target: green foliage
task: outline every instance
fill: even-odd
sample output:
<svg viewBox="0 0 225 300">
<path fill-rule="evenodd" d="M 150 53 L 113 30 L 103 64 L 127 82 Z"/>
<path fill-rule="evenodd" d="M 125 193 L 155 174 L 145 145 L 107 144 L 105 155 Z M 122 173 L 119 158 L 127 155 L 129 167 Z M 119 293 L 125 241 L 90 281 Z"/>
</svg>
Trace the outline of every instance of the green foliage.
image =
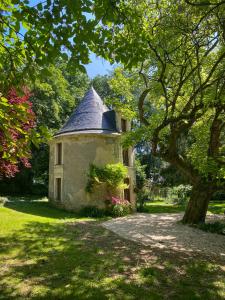
<svg viewBox="0 0 225 300">
<path fill-rule="evenodd" d="M 15 175 L 15 177 L 11 178 L 5 178 L 1 180 L 0 181 L 0 189 L 2 194 L 5 195 L 33 195 L 46 196 L 48 193 L 48 186 L 46 183 L 42 182 L 35 182 L 33 181 L 35 166 L 33 169 L 33 167 L 30 169 L 22 168 L 20 172 Z"/>
<path fill-rule="evenodd" d="M 86 191 L 90 194 L 93 190 L 94 186 L 99 185 L 105 183 L 108 189 L 108 190 L 112 191 L 116 189 L 122 189 L 126 187 L 125 183 L 124 185 L 124 180 L 127 176 L 127 169 L 122 163 L 119 163 L 115 164 L 108 164 L 103 167 L 99 167 L 93 164 L 90 165 L 90 168 L 88 174 L 88 181 L 86 187 Z"/>
<path fill-rule="evenodd" d="M 136 159 L 135 162 L 136 179 L 136 186 L 137 190 L 141 190 L 144 186 L 146 182 L 146 175 L 145 168 L 146 170 L 146 165 L 141 165 L 141 163 L 139 159 Z"/>
<path fill-rule="evenodd" d="M 111 77 L 112 76 L 104 75 L 103 76 L 97 75 L 91 82 L 94 88 L 102 99 L 102 100 L 106 101 L 105 100 L 109 98 L 111 99 L 114 98 L 114 93 L 112 89 L 109 84 Z M 107 104 L 111 105 L 109 104 L 112 104 L 108 102 Z"/>
<path fill-rule="evenodd" d="M 212 198 L 212 200 L 220 201 L 224 201 L 225 203 L 225 191 L 219 191 L 215 192 Z"/>
<path fill-rule="evenodd" d="M 89 50 L 98 37 L 95 33 L 97 19 L 89 18 L 88 14 L 92 12 L 90 0 L 83 0 L 76 4 L 66 1 L 59 1 L 55 2 L 51 0 L 33 5 L 26 0 L 14 1 L 16 0 L 4 0 L 0 5 L 1 15 L 0 38 L 0 91 L 6 87 L 26 80 L 34 79 L 37 74 L 37 65 L 43 67 L 43 72 L 47 74 L 48 70 L 45 65 L 54 62 L 56 58 L 60 57 L 66 60 L 71 70 L 85 72 L 84 64 L 89 63 Z"/>
<path fill-rule="evenodd" d="M 109 95 L 106 102 L 107 104 L 113 107 L 123 115 L 126 119 L 130 119 L 130 120 L 136 117 L 137 117 L 135 101 L 137 98 L 133 89 L 137 89 L 137 85 L 135 81 L 136 78 L 130 77 L 121 67 L 117 67 L 114 71 L 109 81 L 109 85 L 111 89 L 113 92 L 113 94 Z"/>
<path fill-rule="evenodd" d="M 141 163 L 139 159 L 136 159 L 135 161 L 136 179 L 136 186 L 137 204 L 137 210 L 141 212 L 142 211 L 144 211 L 145 202 L 149 200 L 150 196 L 149 189 L 145 188 L 146 180 L 147 176 L 146 175 L 145 168 L 146 170 L 146 165 L 141 165 Z"/>
<path fill-rule="evenodd" d="M 163 179 L 163 186 L 170 187 L 177 186 L 181 184 L 187 185 L 185 184 L 190 184 L 190 180 L 178 169 L 173 165 L 169 164 L 170 165 L 166 164 L 161 166 L 160 165 L 159 171 L 160 175 Z"/>
<path fill-rule="evenodd" d="M 190 196 L 192 188 L 190 185 L 179 185 L 168 189 L 168 197 L 169 201 L 171 201 L 175 204 L 183 205 L 186 203 Z"/>
<path fill-rule="evenodd" d="M 114 217 L 122 217 L 127 215 L 131 213 L 132 212 L 131 207 L 130 205 L 124 204 L 117 204 L 113 206 L 111 211 L 110 214 Z"/>
<path fill-rule="evenodd" d="M 101 209 L 95 206 L 86 206 L 79 211 L 79 215 L 85 217 L 100 218 L 106 216 L 106 211 L 105 209 Z"/>
<path fill-rule="evenodd" d="M 151 197 L 150 192 L 148 188 L 145 187 L 143 188 L 142 189 L 138 191 L 137 196 L 137 210 L 140 212 L 145 212 L 147 211 L 146 207 L 146 203 L 152 200 Z"/>
<path fill-rule="evenodd" d="M 214 233 L 225 235 L 225 223 L 217 222 L 213 222 L 215 223 L 207 223 L 196 225 L 195 227 L 204 231 Z"/>
<path fill-rule="evenodd" d="M 37 117 L 38 124 L 46 126 L 54 132 L 60 128 L 64 123 L 66 119 L 70 116 L 73 110 L 80 101 L 84 95 L 88 88 L 89 84 L 89 80 L 86 74 L 82 74 L 82 73 L 78 71 L 75 73 L 69 72 L 64 61 L 60 60 L 55 62 L 55 65 L 48 65 L 48 74 L 41 74 L 40 70 L 34 83 L 30 83 L 30 87 L 32 91 L 32 95 L 31 100 L 33 104 L 33 108 L 35 113 Z"/>
</svg>

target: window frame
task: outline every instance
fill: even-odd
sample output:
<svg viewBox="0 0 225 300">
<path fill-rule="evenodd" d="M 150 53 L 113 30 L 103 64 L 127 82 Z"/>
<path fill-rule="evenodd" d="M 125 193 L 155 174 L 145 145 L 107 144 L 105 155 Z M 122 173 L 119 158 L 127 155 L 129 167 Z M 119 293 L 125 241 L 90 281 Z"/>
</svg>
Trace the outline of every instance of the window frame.
<svg viewBox="0 0 225 300">
<path fill-rule="evenodd" d="M 127 132 L 127 120 L 123 118 L 121 118 L 121 131 L 123 132 Z"/>
<path fill-rule="evenodd" d="M 56 177 L 55 180 L 55 198 L 57 202 L 61 202 L 62 198 L 62 178 L 60 177 Z"/>
<path fill-rule="evenodd" d="M 63 147 L 62 142 L 58 142 L 57 144 L 56 142 L 55 160 L 55 164 L 58 165 L 62 165 L 63 163 Z"/>
<path fill-rule="evenodd" d="M 122 153 L 123 165 L 129 167 L 130 165 L 130 164 L 129 149 L 122 149 Z"/>
</svg>

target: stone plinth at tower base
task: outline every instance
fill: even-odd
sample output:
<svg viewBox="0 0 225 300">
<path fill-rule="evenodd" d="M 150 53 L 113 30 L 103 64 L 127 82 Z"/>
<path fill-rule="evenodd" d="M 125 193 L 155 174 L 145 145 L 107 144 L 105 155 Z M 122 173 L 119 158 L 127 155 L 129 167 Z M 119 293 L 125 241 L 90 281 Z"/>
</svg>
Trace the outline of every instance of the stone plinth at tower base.
<svg viewBox="0 0 225 300">
<path fill-rule="evenodd" d="M 107 164 L 111 164 L 126 161 L 129 177 L 129 188 L 124 191 L 118 191 L 116 196 L 123 198 L 128 197 L 133 207 L 135 207 L 135 195 L 134 191 L 135 179 L 135 174 L 133 166 L 133 149 L 123 150 L 121 144 L 121 136 L 122 126 L 126 126 L 129 131 L 129 122 L 121 118 L 119 114 L 114 111 L 107 108 L 92 87 L 86 94 L 78 107 L 63 127 L 54 137 L 50 143 L 49 174 L 49 200 L 56 206 L 72 211 L 78 211 L 84 207 L 89 206 L 96 206 L 99 208 L 104 208 L 107 197 L 107 191 L 104 185 L 96 186 L 92 194 L 85 191 L 86 189 L 90 164 L 103 167 Z"/>
</svg>

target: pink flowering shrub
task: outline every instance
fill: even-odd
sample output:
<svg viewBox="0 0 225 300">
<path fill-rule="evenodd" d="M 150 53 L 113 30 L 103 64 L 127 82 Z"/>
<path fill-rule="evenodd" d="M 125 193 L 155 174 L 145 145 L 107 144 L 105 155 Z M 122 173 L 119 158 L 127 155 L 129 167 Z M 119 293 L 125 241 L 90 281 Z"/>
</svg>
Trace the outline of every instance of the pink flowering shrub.
<svg viewBox="0 0 225 300">
<path fill-rule="evenodd" d="M 117 197 L 112 196 L 106 200 L 108 211 L 112 216 L 117 217 L 121 217 L 126 215 L 132 212 L 132 208 L 130 203 L 128 200 L 119 198 Z"/>
</svg>

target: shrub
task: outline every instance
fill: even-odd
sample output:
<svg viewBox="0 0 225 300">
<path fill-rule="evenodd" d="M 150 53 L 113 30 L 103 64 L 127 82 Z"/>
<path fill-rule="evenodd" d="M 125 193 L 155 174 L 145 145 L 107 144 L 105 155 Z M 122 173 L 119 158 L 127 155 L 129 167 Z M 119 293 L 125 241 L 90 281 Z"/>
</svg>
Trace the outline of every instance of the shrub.
<svg viewBox="0 0 225 300">
<path fill-rule="evenodd" d="M 114 205 L 112 208 L 112 212 L 111 212 L 114 217 L 120 217 L 124 216 L 124 211 L 122 206 L 118 204 Z"/>
<path fill-rule="evenodd" d="M 113 216 L 114 217 L 121 217 L 129 214 L 132 212 L 132 208 L 130 203 L 129 201 L 114 197 L 112 197 L 106 201 L 107 208 L 108 214 Z"/>
<path fill-rule="evenodd" d="M 192 189 L 191 185 L 180 185 L 169 189 L 169 191 L 168 195 L 170 200 L 175 204 L 184 205 L 187 201 L 190 195 Z"/>
<path fill-rule="evenodd" d="M 210 223 L 205 223 L 193 226 L 196 227 L 204 231 L 214 233 L 225 235 L 225 223 L 223 223 L 216 221 L 218 222 Z"/>
<path fill-rule="evenodd" d="M 145 210 L 145 203 L 151 200 L 150 193 L 149 189 L 145 188 L 144 188 L 140 191 L 138 191 L 137 196 L 137 210 L 140 212 L 144 212 Z"/>
<path fill-rule="evenodd" d="M 225 201 L 225 191 L 218 191 L 216 192 L 215 192 L 212 198 L 212 200 L 219 201 Z"/>
<path fill-rule="evenodd" d="M 105 216 L 106 215 L 106 211 L 105 209 L 101 209 L 96 206 L 86 206 L 82 208 L 79 212 L 80 215 L 86 217 L 100 218 Z"/>
</svg>

